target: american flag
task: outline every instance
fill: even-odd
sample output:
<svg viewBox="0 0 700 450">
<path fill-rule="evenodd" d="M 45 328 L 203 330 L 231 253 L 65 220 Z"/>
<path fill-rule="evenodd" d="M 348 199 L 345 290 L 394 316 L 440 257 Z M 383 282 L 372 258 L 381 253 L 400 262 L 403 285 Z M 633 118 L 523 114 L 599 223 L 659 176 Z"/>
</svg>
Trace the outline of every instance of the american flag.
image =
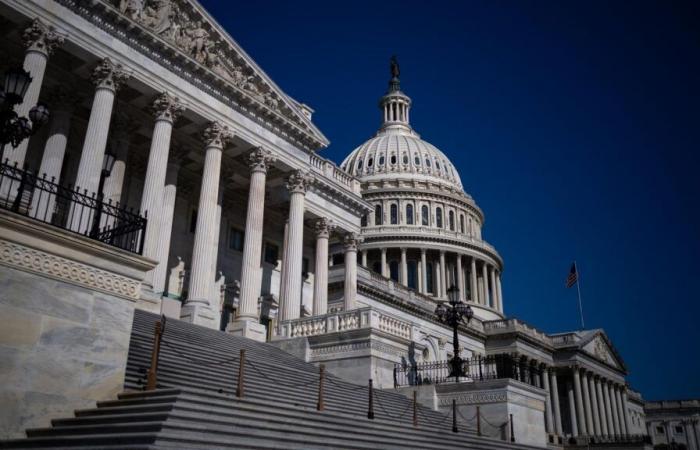
<svg viewBox="0 0 700 450">
<path fill-rule="evenodd" d="M 572 265 L 566 281 L 566 287 L 569 288 L 576 284 L 578 280 L 578 275 L 577 268 L 575 263 L 572 264 Z"/>
</svg>

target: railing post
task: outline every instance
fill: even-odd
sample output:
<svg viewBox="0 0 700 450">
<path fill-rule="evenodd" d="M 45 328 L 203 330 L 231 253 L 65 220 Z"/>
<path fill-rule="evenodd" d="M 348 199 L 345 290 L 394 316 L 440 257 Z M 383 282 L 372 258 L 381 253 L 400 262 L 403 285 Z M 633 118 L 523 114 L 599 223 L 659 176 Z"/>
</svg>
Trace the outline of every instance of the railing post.
<svg viewBox="0 0 700 450">
<path fill-rule="evenodd" d="M 457 420 L 456 413 L 457 413 L 456 406 L 456 399 L 453 399 L 452 402 L 452 429 L 453 432 L 456 433 L 458 432 L 457 424 Z"/>
<path fill-rule="evenodd" d="M 513 414 L 510 414 L 509 416 L 510 430 L 510 440 L 511 442 L 515 442 L 514 430 L 513 421 Z"/>
<path fill-rule="evenodd" d="M 23 195 L 26 188 L 28 172 L 28 168 L 25 164 L 24 170 L 21 171 L 20 183 L 18 187 L 17 193 L 12 206 L 12 212 L 18 212 L 20 207 Z"/>
<path fill-rule="evenodd" d="M 151 364 L 147 376 L 147 383 L 146 390 L 152 390 L 156 389 L 157 385 L 157 368 L 159 356 L 160 345 L 162 333 L 162 325 L 160 321 L 156 321 L 155 324 L 154 338 L 153 342 Z"/>
<path fill-rule="evenodd" d="M 325 370 L 325 365 L 321 364 L 319 371 L 319 384 L 318 395 L 317 410 L 321 412 L 324 408 L 324 394 L 323 390 L 324 386 Z"/>
<path fill-rule="evenodd" d="M 241 349 L 240 352 L 239 363 L 238 380 L 236 392 L 236 396 L 240 398 L 243 397 L 244 391 L 244 376 L 245 354 L 245 349 Z"/>
<path fill-rule="evenodd" d="M 417 392 L 415 389 L 413 392 L 413 426 L 416 427 L 418 426 L 417 405 Z"/>
<path fill-rule="evenodd" d="M 395 389 L 398 387 L 397 372 L 397 368 L 395 364 L 393 371 L 393 377 L 394 387 Z"/>
<path fill-rule="evenodd" d="M 367 418 L 370 419 L 374 419 L 373 396 L 373 382 L 371 378 L 369 379 L 368 388 L 369 386 L 368 393 L 368 407 Z"/>
<path fill-rule="evenodd" d="M 477 435 L 480 436 L 481 436 L 481 427 L 480 410 L 480 406 L 476 406 L 476 410 L 477 430 Z"/>
</svg>

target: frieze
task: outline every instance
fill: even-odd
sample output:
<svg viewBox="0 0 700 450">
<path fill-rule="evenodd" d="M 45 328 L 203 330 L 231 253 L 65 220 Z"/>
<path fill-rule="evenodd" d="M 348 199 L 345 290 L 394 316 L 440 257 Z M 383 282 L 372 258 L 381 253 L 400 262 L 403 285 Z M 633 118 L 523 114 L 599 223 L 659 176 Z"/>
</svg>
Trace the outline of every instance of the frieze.
<svg viewBox="0 0 700 450">
<path fill-rule="evenodd" d="M 440 406 L 451 406 L 453 398 L 458 405 L 463 404 L 477 404 L 507 402 L 507 394 L 504 390 L 503 392 L 487 392 L 467 393 L 463 393 L 455 395 L 443 396 L 439 397 L 439 402 Z"/>
</svg>

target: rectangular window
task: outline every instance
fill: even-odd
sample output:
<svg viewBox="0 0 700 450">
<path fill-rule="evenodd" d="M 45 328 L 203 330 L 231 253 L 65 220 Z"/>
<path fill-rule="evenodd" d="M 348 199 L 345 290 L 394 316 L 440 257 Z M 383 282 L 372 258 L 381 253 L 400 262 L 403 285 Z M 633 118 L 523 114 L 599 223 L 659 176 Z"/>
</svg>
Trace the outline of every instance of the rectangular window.
<svg viewBox="0 0 700 450">
<path fill-rule="evenodd" d="M 678 434 L 683 434 L 683 427 L 681 426 L 675 426 L 675 433 Z"/>
<path fill-rule="evenodd" d="M 278 261 L 278 256 L 279 250 L 278 246 L 269 242 L 266 242 L 264 252 L 264 262 L 269 264 L 276 265 Z"/>
<path fill-rule="evenodd" d="M 233 250 L 242 252 L 244 244 L 244 231 L 233 227 L 230 229 L 229 240 L 229 248 Z"/>
<path fill-rule="evenodd" d="M 657 426 L 656 429 L 657 434 L 665 434 L 664 428 L 661 426 Z"/>
</svg>

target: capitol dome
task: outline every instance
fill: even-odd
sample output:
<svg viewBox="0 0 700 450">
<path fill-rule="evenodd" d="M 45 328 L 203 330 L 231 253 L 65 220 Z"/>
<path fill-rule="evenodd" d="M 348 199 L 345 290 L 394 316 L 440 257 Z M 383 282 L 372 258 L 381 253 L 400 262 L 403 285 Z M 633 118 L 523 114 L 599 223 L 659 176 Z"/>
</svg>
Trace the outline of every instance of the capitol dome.
<svg viewBox="0 0 700 450">
<path fill-rule="evenodd" d="M 473 199 L 465 193 L 457 170 L 444 153 L 419 137 L 410 124 L 411 98 L 401 91 L 398 64 L 393 58 L 388 90 L 378 103 L 382 114 L 382 123 L 375 136 L 353 150 L 341 164 L 341 168 L 361 181 L 361 195 L 372 207 L 371 212 L 362 218 L 360 253 L 362 266 L 402 285 L 429 300 L 440 302 L 445 301 L 452 286 L 459 290 L 459 298 L 470 303 L 477 317 L 483 320 L 492 320 L 504 317 L 501 287 L 502 259 L 494 247 L 486 242 L 482 236 L 484 215 Z"/>
</svg>

